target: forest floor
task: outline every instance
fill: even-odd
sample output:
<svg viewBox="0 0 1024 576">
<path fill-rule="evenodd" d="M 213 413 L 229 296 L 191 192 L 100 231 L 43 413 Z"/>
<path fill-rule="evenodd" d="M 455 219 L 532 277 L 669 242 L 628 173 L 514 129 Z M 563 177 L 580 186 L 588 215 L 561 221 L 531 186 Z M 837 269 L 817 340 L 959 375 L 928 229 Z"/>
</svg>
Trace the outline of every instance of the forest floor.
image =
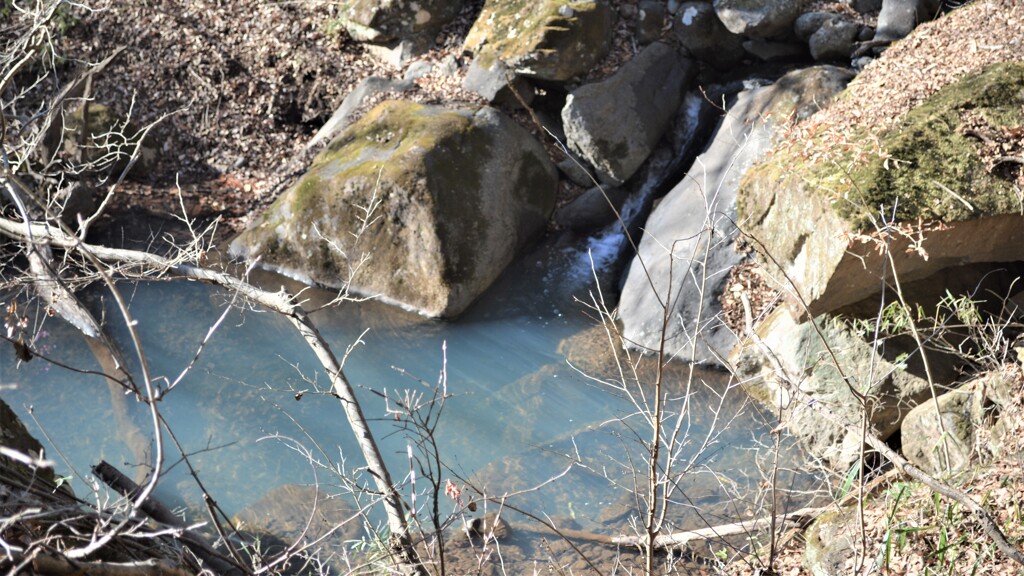
<svg viewBox="0 0 1024 576">
<path fill-rule="evenodd" d="M 222 239 L 241 229 L 299 175 L 317 150 L 306 150 L 306 143 L 357 83 L 370 74 L 400 79 L 405 70 L 383 68 L 335 25 L 334 3 L 193 0 L 189 2 L 97 0 L 90 11 L 75 14 L 77 21 L 60 42 L 59 51 L 73 61 L 97 62 L 121 45 L 127 50 L 93 85 L 94 97 L 142 125 L 157 122 L 153 138 L 160 157 L 159 169 L 129 182 L 118 192 L 108 220 L 145 222 L 144 226 L 169 225 L 183 210 L 202 224 L 220 220 Z M 890 126 L 910 107 L 970 69 L 998 60 L 1020 60 L 1024 52 L 1018 40 L 1024 25 L 1020 7 L 999 12 L 1017 16 L 1002 20 L 988 17 L 994 6 L 1012 6 L 1017 0 L 982 0 L 922 27 L 908 40 L 897 44 L 857 76 L 845 98 L 814 120 L 820 126 L 838 125 L 855 117 L 861 125 Z M 882 574 L 919 574 L 927 568 L 962 573 L 1019 573 L 1019 568 L 1000 557 L 973 522 L 918 485 L 895 481 L 865 504 L 862 537 L 876 558 L 880 543 L 890 542 Z M 443 70 L 466 70 L 460 42 L 483 2 L 468 2 L 465 11 L 439 36 L 437 49 L 421 58 L 435 65 L 435 71 L 417 82 L 420 88 L 402 97 L 428 103 L 477 102 L 477 98 L 460 90 L 461 76 Z M 1023 445 L 966 479 L 965 488 L 990 508 L 1018 540 L 1022 533 L 1021 507 L 1024 502 Z M 521 568 L 562 573 L 585 573 L 589 568 L 584 561 L 562 564 L 553 558 L 574 553 L 554 538 L 547 549 L 525 555 Z M 778 574 L 803 574 L 801 544 L 794 538 L 773 563 Z M 688 566 L 692 573 L 754 574 L 756 564 L 704 562 Z M 607 74 L 632 53 L 627 25 L 618 28 L 615 52 L 596 74 Z M 1007 415 L 1015 439 L 1024 439 L 1024 409 Z M 600 552 L 604 566 L 622 555 Z M 618 8 L 636 4 L 635 0 L 612 2 Z M 154 237 L 162 232 L 158 227 L 141 233 Z M 872 562 L 854 562 L 844 573 Z"/>
</svg>

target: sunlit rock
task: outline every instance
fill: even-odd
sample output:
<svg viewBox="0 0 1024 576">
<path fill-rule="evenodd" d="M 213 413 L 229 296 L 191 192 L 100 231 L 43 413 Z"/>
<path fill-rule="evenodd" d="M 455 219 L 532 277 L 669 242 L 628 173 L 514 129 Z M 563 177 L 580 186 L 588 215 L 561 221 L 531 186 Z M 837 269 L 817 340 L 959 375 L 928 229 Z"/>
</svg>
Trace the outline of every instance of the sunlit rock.
<svg viewBox="0 0 1024 576">
<path fill-rule="evenodd" d="M 332 287 L 349 284 L 354 291 L 408 307 L 430 316 L 455 317 L 495 280 L 520 248 L 542 231 L 553 209 L 558 175 L 540 144 L 527 132 L 493 108 L 457 109 L 393 101 L 382 103 L 333 141 L 296 185 L 283 195 L 232 244 L 232 251 L 298 277 Z"/>
</svg>

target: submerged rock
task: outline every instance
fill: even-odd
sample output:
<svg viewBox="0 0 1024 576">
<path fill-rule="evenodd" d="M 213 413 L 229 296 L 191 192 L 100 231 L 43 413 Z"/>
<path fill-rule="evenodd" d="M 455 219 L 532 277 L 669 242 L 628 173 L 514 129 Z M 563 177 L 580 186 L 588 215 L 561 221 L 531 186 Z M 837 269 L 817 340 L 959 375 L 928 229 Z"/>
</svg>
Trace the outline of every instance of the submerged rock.
<svg viewBox="0 0 1024 576">
<path fill-rule="evenodd" d="M 542 231 L 553 209 L 558 175 L 539 142 L 508 118 L 492 108 L 454 109 L 394 101 L 380 104 L 331 143 L 302 178 L 231 244 L 231 253 L 256 259 L 283 272 L 332 287 L 345 287 L 437 317 L 456 316 L 496 279 L 520 248 Z"/>
</svg>

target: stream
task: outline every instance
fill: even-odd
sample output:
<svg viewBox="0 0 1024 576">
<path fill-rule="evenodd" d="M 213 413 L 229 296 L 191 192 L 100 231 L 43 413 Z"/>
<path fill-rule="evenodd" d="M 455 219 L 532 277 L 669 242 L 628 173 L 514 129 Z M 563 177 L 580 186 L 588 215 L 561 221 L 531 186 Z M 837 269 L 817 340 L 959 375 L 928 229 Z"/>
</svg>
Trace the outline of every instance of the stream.
<svg viewBox="0 0 1024 576">
<path fill-rule="evenodd" d="M 382 394 L 429 393 L 440 382 L 449 394 L 436 435 L 447 470 L 442 476 L 494 496 L 522 490 L 507 502 L 537 514 L 569 518 L 588 531 L 621 531 L 633 508 L 629 462 L 643 462 L 636 435 L 646 441 L 650 433 L 633 402 L 646 402 L 656 372 L 653 358 L 635 364 L 645 386 L 624 388 L 607 384 L 621 379 L 614 349 L 585 303 L 596 293 L 590 268 L 592 249 L 550 242 L 521 257 L 473 307 L 455 322 L 433 321 L 374 301 L 345 302 L 312 315 L 339 356 L 346 354 L 345 371 L 358 391 L 396 481 L 404 477 L 404 494 L 416 491 L 419 506 L 429 502 L 426 480 L 410 483 L 409 436 L 397 428 Z M 193 282 L 154 282 L 120 286 L 135 318 L 152 374 L 163 389 L 172 387 L 158 406 L 209 492 L 230 516 L 284 485 L 317 485 L 330 494 L 344 491 L 343 478 L 363 465 L 338 400 L 326 392 L 329 385 L 313 354 L 283 318 L 264 311 L 231 304 L 231 294 Z M 686 468 L 673 524 L 687 529 L 706 525 L 693 509 L 725 519 L 758 507 L 754 497 L 769 457 L 774 422 L 724 373 L 671 363 L 663 376 L 672 411 L 688 397 L 688 410 L 679 421 L 683 435 L 677 465 Z M 5 360 L 0 366 L 3 397 L 46 445 L 47 453 L 80 496 L 89 495 L 89 467 L 103 458 L 140 480 L 148 470 L 152 443 L 148 410 L 129 396 L 114 397 L 101 375 L 72 371 L 40 360 L 24 363 Z M 34 319 L 40 354 L 81 370 L 100 370 L 93 354 L 74 329 L 59 319 Z M 202 494 L 169 439 L 163 441 L 168 461 L 157 494 L 163 501 L 204 516 Z M 96 311 L 103 310 L 107 325 L 135 369 L 129 336 L 103 288 L 86 291 L 83 298 Z M 252 278 L 267 289 L 301 290 L 304 286 L 267 272 Z M 335 293 L 306 288 L 307 307 L 320 307 L 331 300 Z M 801 459 L 799 451 L 783 441 L 781 459 L 789 466 Z M 134 444 L 125 430 L 136 426 Z M 196 359 L 205 337 L 217 326 Z"/>
</svg>

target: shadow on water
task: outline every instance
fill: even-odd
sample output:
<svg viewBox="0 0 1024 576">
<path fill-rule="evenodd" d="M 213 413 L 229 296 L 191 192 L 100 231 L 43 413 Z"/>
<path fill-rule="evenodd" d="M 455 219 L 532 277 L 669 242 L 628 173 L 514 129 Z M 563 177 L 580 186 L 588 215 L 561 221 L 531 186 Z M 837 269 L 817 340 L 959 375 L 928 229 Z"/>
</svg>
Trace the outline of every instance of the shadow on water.
<svg viewBox="0 0 1024 576">
<path fill-rule="evenodd" d="M 628 462 L 640 462 L 637 440 L 643 440 L 643 419 L 622 389 L 614 388 L 620 370 L 603 330 L 582 312 L 573 295 L 587 289 L 586 276 L 571 268 L 587 261 L 579 251 L 550 247 L 524 256 L 460 320 L 441 323 L 374 302 L 350 303 L 316 312 L 314 318 L 339 355 L 351 347 L 344 368 L 358 392 L 396 478 L 408 474 L 407 439 L 396 432 L 381 398 L 369 389 L 392 392 L 421 385 L 394 369 L 401 368 L 429 383 L 437 382 L 447 345 L 448 390 L 453 393 L 438 431 L 442 451 L 453 472 L 491 495 L 527 489 L 510 503 L 536 512 L 572 518 L 587 530 L 621 530 L 635 505 Z M 337 399 L 326 392 L 329 384 L 310 350 L 283 319 L 271 313 L 240 307 L 230 310 L 193 368 L 182 376 L 210 328 L 230 304 L 231 294 L 199 284 L 179 282 L 125 286 L 152 370 L 162 388 L 174 387 L 159 406 L 214 498 L 231 515 L 281 486 L 318 483 L 329 492 L 342 483 L 328 468 L 354 470 L 362 464 Z M 694 527 L 706 522 L 689 513 L 698 508 L 713 517 L 742 512 L 744 494 L 761 480 L 755 455 L 773 425 L 722 372 L 697 370 L 691 380 L 688 366 L 670 365 L 664 377 L 672 399 L 689 398 L 690 410 L 679 419 L 687 433 L 678 461 L 691 468 L 682 488 L 678 526 Z M 101 377 L 67 371 L 43 362 L 0 364 L 5 399 L 25 418 L 29 407 L 54 444 L 80 474 L 103 458 L 133 474 L 147 465 L 117 435 L 106 385 Z M 45 326 L 37 347 L 71 365 L 96 371 L 96 360 L 72 328 L 52 319 Z M 157 495 L 169 503 L 201 510 L 201 495 L 173 452 Z M 126 351 L 129 340 L 108 300 L 98 291 L 86 295 L 93 308 L 105 310 L 111 332 Z M 300 288 L 288 279 L 262 274 L 253 277 L 266 288 Z M 130 417 L 140 430 L 150 430 L 143 405 L 129 401 Z M 652 382 L 656 361 L 633 359 L 641 381 Z M 307 289 L 308 306 L 319 306 L 333 298 L 330 292 Z M 539 490 L 527 490 L 563 472 L 573 460 L 577 463 L 565 477 Z M 793 462 L 798 452 L 788 447 L 783 456 Z M 85 492 L 85 486 L 75 479 L 74 489 Z"/>
</svg>

